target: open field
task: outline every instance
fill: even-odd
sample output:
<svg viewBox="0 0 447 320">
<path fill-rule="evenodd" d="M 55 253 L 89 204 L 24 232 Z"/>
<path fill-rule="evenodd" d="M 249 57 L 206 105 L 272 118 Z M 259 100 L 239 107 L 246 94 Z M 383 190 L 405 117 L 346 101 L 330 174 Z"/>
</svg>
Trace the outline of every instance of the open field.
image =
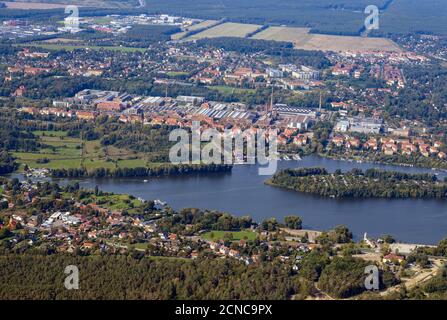
<svg viewBox="0 0 447 320">
<path fill-rule="evenodd" d="M 19 163 L 23 165 L 27 165 L 32 168 L 64 169 L 77 168 L 84 166 L 89 170 L 93 170 L 99 168 L 106 168 L 110 169 L 121 168 L 126 168 L 147 167 L 149 164 L 145 154 L 140 154 L 112 147 L 103 148 L 98 140 L 92 141 L 82 141 L 78 138 L 67 137 L 66 132 L 56 131 L 35 131 L 34 134 L 39 136 L 40 142 L 48 147 L 43 148 L 37 152 L 17 152 L 13 153 Z M 160 164 L 149 163 L 152 167 Z"/>
<path fill-rule="evenodd" d="M 215 20 L 207 20 L 203 21 L 190 27 L 183 29 L 183 32 L 181 32 L 174 34 L 171 36 L 172 40 L 178 40 L 180 39 L 188 33 L 188 32 L 197 30 L 202 28 L 206 28 L 211 26 L 217 23 L 219 21 Z"/>
<path fill-rule="evenodd" d="M 45 10 L 52 9 L 65 8 L 67 4 L 53 3 L 44 3 L 24 2 L 4 2 L 7 8 L 12 9 L 30 9 L 37 10 L 35 9 Z"/>
<path fill-rule="evenodd" d="M 142 52 L 146 51 L 146 48 L 123 47 L 119 46 L 99 46 L 79 45 L 75 45 L 51 44 L 40 42 L 32 43 L 17 44 L 17 46 L 28 47 L 35 47 L 50 50 L 63 50 L 72 51 L 77 49 L 81 49 L 100 50 L 107 50 L 127 52 Z"/>
<path fill-rule="evenodd" d="M 270 27 L 256 34 L 252 37 L 253 39 L 266 40 L 270 40 L 283 41 L 292 42 L 301 40 L 303 36 L 307 35 L 310 30 L 309 28 L 287 27 Z"/>
<path fill-rule="evenodd" d="M 228 231 L 211 231 L 206 233 L 202 235 L 203 239 L 207 240 L 211 240 L 215 241 L 220 240 L 224 240 L 225 238 L 225 234 L 231 234 L 232 236 L 232 240 L 236 241 L 243 240 L 253 241 L 257 238 L 257 234 L 256 233 L 252 231 L 247 230 L 245 231 L 238 231 L 234 232 Z"/>
<path fill-rule="evenodd" d="M 312 50 L 333 51 L 337 52 L 342 51 L 355 51 L 359 52 L 372 51 L 400 51 L 400 48 L 391 40 L 383 38 L 369 38 L 350 36 L 327 35 L 315 34 L 309 34 L 309 29 L 304 28 L 284 27 L 271 27 L 253 36 L 254 39 L 282 41 L 293 42 L 296 49 Z"/>
<path fill-rule="evenodd" d="M 224 94 L 238 94 L 251 93 L 255 93 L 256 91 L 256 89 L 236 88 L 235 87 L 220 85 L 222 86 L 205 86 L 209 89 L 218 91 Z"/>
<path fill-rule="evenodd" d="M 9 9 L 40 10 L 44 10 L 64 8 L 68 5 L 75 5 L 80 7 L 103 8 L 128 8 L 135 7 L 138 1 L 130 0 L 76 0 L 46 0 L 42 1 L 36 0 L 20 0 L 22 1 L 14 2 L 8 1 L 4 2 Z"/>
<path fill-rule="evenodd" d="M 42 41 L 44 43 L 54 44 L 55 43 L 78 43 L 83 41 L 78 39 L 59 38 L 52 38 L 54 39 L 50 39 Z"/>
<path fill-rule="evenodd" d="M 255 31 L 261 27 L 260 25 L 249 24 L 233 23 L 224 23 L 212 28 L 211 28 L 187 38 L 187 40 L 193 40 L 206 38 L 229 37 L 239 37 L 243 38 L 248 34 Z"/>
<path fill-rule="evenodd" d="M 298 41 L 293 41 L 296 49 L 331 51 L 339 52 L 352 51 L 358 52 L 375 51 L 382 51 L 397 52 L 401 51 L 398 45 L 389 39 L 381 38 L 370 38 L 346 36 L 322 35 L 318 34 L 308 34 Z"/>
</svg>

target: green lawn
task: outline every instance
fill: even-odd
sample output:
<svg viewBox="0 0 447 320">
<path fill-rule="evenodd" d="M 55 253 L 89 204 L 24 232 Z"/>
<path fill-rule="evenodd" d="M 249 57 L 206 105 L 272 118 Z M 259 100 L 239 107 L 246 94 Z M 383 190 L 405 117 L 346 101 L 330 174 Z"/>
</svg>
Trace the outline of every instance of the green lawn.
<svg viewBox="0 0 447 320">
<path fill-rule="evenodd" d="M 235 94 L 251 93 L 255 93 L 256 91 L 256 89 L 252 89 L 238 88 L 227 86 L 207 86 L 208 89 L 215 90 L 225 94 L 230 94 L 237 93 Z"/>
<path fill-rule="evenodd" d="M 170 72 L 166 72 L 166 75 L 170 77 L 175 77 L 184 76 L 189 74 L 188 72 L 176 71 L 168 71 Z"/>
<path fill-rule="evenodd" d="M 15 152 L 13 154 L 21 165 L 22 170 L 25 164 L 32 168 L 63 169 L 76 169 L 82 166 L 88 170 L 92 170 L 102 168 L 113 170 L 117 167 L 124 168 L 148 167 L 147 155 L 130 152 L 127 150 L 108 147 L 107 150 L 101 145 L 99 140 L 89 141 L 83 141 L 78 138 L 68 137 L 67 132 L 59 131 L 34 131 L 33 133 L 38 136 L 41 143 L 46 146 L 35 152 Z M 38 163 L 43 159 L 48 159 L 49 161 L 45 163 Z M 150 166 L 160 166 L 156 162 Z M 84 152 L 82 156 L 82 145 Z"/>
<path fill-rule="evenodd" d="M 81 200 L 85 203 L 95 203 L 104 208 L 114 211 L 130 210 L 133 208 L 137 208 L 144 204 L 137 199 L 132 199 L 131 196 L 123 194 L 114 194 L 112 195 L 108 195 L 100 196 L 92 195 Z"/>
<path fill-rule="evenodd" d="M 257 233 L 254 232 L 249 230 L 246 230 L 242 231 L 238 231 L 234 232 L 226 231 L 211 231 L 206 233 L 202 235 L 202 238 L 206 240 L 215 240 L 213 241 L 220 240 L 224 240 L 225 233 L 226 234 L 232 234 L 232 240 L 236 241 L 243 240 L 254 241 L 257 237 Z"/>
</svg>

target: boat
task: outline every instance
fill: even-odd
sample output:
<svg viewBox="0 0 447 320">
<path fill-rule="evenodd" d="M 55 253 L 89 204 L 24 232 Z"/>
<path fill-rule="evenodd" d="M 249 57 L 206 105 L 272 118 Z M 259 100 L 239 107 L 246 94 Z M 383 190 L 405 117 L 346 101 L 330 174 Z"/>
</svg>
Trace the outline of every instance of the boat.
<svg viewBox="0 0 447 320">
<path fill-rule="evenodd" d="M 144 183 L 148 183 L 150 181 L 146 180 L 143 180 Z"/>
</svg>

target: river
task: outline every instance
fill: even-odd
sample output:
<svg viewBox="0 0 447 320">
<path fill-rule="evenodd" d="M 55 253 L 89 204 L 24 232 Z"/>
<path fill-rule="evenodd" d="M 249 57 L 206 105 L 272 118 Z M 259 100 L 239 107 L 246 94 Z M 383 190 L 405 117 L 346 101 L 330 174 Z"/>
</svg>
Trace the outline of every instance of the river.
<svg viewBox="0 0 447 320">
<path fill-rule="evenodd" d="M 100 190 L 117 193 L 126 193 L 149 200 L 158 199 L 165 201 L 175 209 L 190 207 L 218 210 L 238 215 L 249 215 L 259 222 L 266 218 L 275 217 L 281 222 L 286 215 L 297 215 L 302 217 L 305 229 L 327 230 L 341 224 L 348 226 L 353 232 L 356 239 L 362 238 L 364 231 L 374 238 L 384 234 L 390 234 L 403 242 L 433 244 L 447 236 L 447 200 L 387 199 L 329 199 L 268 186 L 263 183 L 268 177 L 258 175 L 258 167 L 254 165 L 240 165 L 234 167 L 232 173 L 194 176 L 152 178 L 146 183 L 141 179 L 87 179 L 79 181 L 82 187 L 93 188 L 97 185 Z M 345 171 L 355 168 L 366 169 L 374 167 L 416 173 L 427 172 L 432 173 L 436 172 L 429 169 L 414 168 L 341 161 L 309 156 L 300 161 L 280 161 L 278 168 L 311 167 L 316 166 L 323 167 L 332 172 L 338 169 Z M 445 172 L 438 172 L 441 178 L 447 176 Z"/>
</svg>

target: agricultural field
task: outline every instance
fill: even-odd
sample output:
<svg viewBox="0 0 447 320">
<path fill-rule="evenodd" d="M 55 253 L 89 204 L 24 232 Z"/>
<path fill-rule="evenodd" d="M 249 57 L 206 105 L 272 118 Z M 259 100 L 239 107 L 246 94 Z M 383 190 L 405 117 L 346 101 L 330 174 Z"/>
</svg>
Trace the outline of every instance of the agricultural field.
<svg viewBox="0 0 447 320">
<path fill-rule="evenodd" d="M 12 2 L 6 1 L 8 2 L 4 2 L 3 1 L 8 9 L 22 9 L 45 10 L 52 9 L 65 8 L 66 6 L 65 4 L 55 3 L 44 3 L 24 2 Z"/>
<path fill-rule="evenodd" d="M 227 238 L 226 234 L 227 235 L 231 235 L 231 240 L 237 241 L 244 240 L 253 241 L 257 238 L 257 234 L 255 232 L 248 230 L 244 230 L 246 231 L 211 231 L 203 234 L 202 237 L 203 239 L 211 241 L 223 240 Z"/>
<path fill-rule="evenodd" d="M 270 27 L 256 34 L 252 37 L 253 39 L 266 40 L 270 40 L 283 41 L 292 42 L 299 41 L 305 36 L 309 33 L 310 29 L 309 28 L 287 27 Z"/>
<path fill-rule="evenodd" d="M 305 28 L 283 27 L 271 27 L 263 31 L 254 35 L 253 39 L 282 41 L 293 42 L 296 49 L 331 51 L 356 51 L 360 52 L 369 51 L 400 51 L 400 48 L 392 40 L 383 38 L 367 38 L 355 36 L 346 36 L 330 35 L 312 34 L 308 33 L 309 29 Z"/>
<path fill-rule="evenodd" d="M 44 10 L 64 8 L 68 5 L 76 5 L 80 7 L 103 8 L 127 8 L 136 7 L 140 4 L 138 0 L 74 0 L 76 1 L 68 0 L 46 0 L 42 1 L 36 0 L 23 0 L 19 1 L 10 1 L 4 2 L 8 9 L 22 9 L 27 10 L 31 9 L 36 10 Z"/>
<path fill-rule="evenodd" d="M 183 38 L 188 32 L 197 30 L 203 28 L 207 28 L 217 23 L 219 21 L 215 20 L 206 20 L 187 28 L 184 28 L 183 31 L 178 33 L 174 34 L 171 36 L 172 40 L 179 40 Z"/>
<path fill-rule="evenodd" d="M 294 41 L 295 49 L 331 51 L 338 52 L 353 51 L 357 52 L 376 51 L 400 52 L 401 50 L 398 45 L 389 39 L 364 37 L 324 35 L 316 34 L 308 34 L 298 41 Z"/>
<path fill-rule="evenodd" d="M 244 38 L 249 34 L 255 31 L 261 27 L 260 25 L 249 24 L 233 23 L 224 23 L 212 28 L 211 28 L 187 38 L 186 40 L 194 40 L 206 38 L 231 37 L 237 37 Z"/>
<path fill-rule="evenodd" d="M 82 141 L 78 138 L 68 137 L 66 132 L 56 131 L 35 131 L 34 134 L 38 136 L 41 143 L 47 147 L 43 148 L 37 152 L 17 152 L 13 153 L 19 163 L 23 165 L 27 165 L 31 168 L 63 169 L 78 168 L 84 166 L 89 170 L 93 170 L 99 168 L 106 168 L 113 169 L 117 167 L 122 168 L 131 168 L 153 166 L 158 164 L 149 163 L 145 154 L 139 154 L 134 152 L 116 148 L 112 146 L 106 147 L 101 147 L 99 140 L 91 141 Z"/>
</svg>

